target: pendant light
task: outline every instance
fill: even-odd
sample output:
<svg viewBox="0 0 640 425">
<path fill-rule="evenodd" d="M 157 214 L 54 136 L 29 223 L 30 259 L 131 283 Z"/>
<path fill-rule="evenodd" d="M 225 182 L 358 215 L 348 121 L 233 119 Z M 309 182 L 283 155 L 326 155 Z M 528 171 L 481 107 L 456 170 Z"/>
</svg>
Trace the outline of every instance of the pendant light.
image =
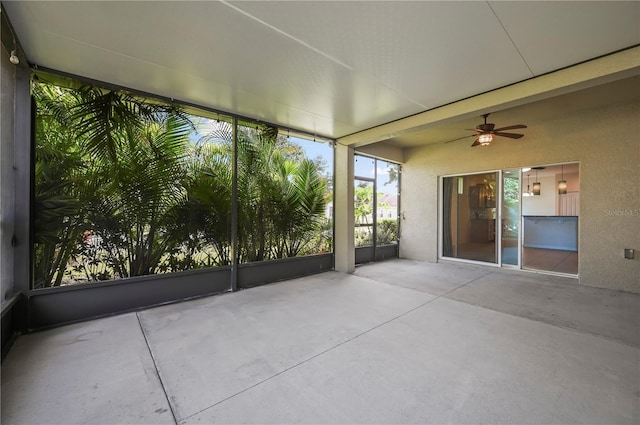
<svg viewBox="0 0 640 425">
<path fill-rule="evenodd" d="M 558 183 L 558 194 L 561 195 L 566 194 L 567 192 L 567 183 L 564 179 L 563 174 L 563 165 L 561 165 L 561 179 Z"/>
<path fill-rule="evenodd" d="M 523 196 L 527 197 L 532 196 L 532 194 L 530 190 L 530 182 L 529 178 L 530 174 L 528 172 L 527 177 L 527 188 L 526 192 L 523 193 Z"/>
<path fill-rule="evenodd" d="M 535 195 L 537 196 L 541 194 L 541 184 L 538 180 L 537 173 L 538 170 L 536 166 L 536 181 L 534 181 L 533 186 L 533 195 Z"/>
</svg>

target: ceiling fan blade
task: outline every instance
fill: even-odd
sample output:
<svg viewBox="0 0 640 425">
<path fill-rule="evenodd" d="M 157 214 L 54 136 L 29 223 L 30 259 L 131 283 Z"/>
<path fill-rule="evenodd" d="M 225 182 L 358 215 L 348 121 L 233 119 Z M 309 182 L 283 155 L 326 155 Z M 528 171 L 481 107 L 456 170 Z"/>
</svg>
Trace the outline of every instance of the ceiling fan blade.
<svg viewBox="0 0 640 425">
<path fill-rule="evenodd" d="M 508 126 L 496 129 L 494 129 L 495 132 L 499 132 L 504 130 L 508 130 L 517 129 L 527 128 L 527 126 L 522 124 L 520 124 L 516 125 Z"/>
<path fill-rule="evenodd" d="M 471 137 L 476 137 L 475 133 L 474 135 L 471 135 L 465 136 L 451 140 L 444 142 L 445 144 L 457 141 Z"/>
<path fill-rule="evenodd" d="M 514 139 L 518 139 L 523 137 L 524 136 L 523 134 L 509 133 L 498 132 L 494 132 L 493 134 L 498 136 L 510 138 Z"/>
<path fill-rule="evenodd" d="M 470 146 L 472 147 L 479 146 L 481 143 L 480 144 L 479 140 L 477 140 Z"/>
<path fill-rule="evenodd" d="M 483 130 L 476 128 L 474 129 L 464 129 L 467 131 L 474 131 L 480 133 L 484 132 L 483 131 Z"/>
</svg>

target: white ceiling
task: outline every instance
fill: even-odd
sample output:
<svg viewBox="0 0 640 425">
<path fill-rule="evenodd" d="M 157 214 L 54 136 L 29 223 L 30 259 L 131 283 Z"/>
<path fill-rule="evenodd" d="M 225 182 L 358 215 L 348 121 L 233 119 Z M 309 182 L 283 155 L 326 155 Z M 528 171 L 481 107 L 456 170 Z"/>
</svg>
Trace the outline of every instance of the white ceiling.
<svg viewBox="0 0 640 425">
<path fill-rule="evenodd" d="M 505 2 L 293 1 L 187 2 L 183 1 L 101 2 L 97 1 L 65 2 L 11 1 L 2 3 L 30 62 L 36 65 L 250 117 L 330 138 L 342 137 L 616 51 L 640 44 L 640 2 L 603 1 L 599 2 Z"/>
</svg>

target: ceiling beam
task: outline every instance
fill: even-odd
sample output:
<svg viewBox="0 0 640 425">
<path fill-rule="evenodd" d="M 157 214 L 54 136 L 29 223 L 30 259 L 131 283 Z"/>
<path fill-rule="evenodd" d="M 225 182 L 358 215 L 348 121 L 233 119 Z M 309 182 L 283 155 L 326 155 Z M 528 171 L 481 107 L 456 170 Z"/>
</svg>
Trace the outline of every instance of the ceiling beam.
<svg viewBox="0 0 640 425">
<path fill-rule="evenodd" d="M 359 147 L 391 139 L 398 136 L 435 127 L 447 123 L 519 106 L 630 77 L 640 75 L 640 45 L 635 47 L 511 85 L 430 110 L 379 126 L 339 138 L 338 142 L 346 146 Z"/>
</svg>

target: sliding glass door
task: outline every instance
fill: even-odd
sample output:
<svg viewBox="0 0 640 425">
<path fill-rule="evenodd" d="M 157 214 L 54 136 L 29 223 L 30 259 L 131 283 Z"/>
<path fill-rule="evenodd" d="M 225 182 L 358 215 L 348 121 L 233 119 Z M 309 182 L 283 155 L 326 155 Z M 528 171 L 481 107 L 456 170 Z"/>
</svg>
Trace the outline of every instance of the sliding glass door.
<svg viewBox="0 0 640 425">
<path fill-rule="evenodd" d="M 498 263 L 496 236 L 496 212 L 498 188 L 498 172 L 487 173 L 447 177 L 443 178 L 442 238 L 442 256 L 460 259 L 493 263 Z"/>
<path fill-rule="evenodd" d="M 501 266 L 572 275 L 578 275 L 579 168 L 577 163 L 567 163 L 505 170 L 483 173 L 442 177 L 441 239 L 441 257 L 496 264 Z"/>
</svg>

